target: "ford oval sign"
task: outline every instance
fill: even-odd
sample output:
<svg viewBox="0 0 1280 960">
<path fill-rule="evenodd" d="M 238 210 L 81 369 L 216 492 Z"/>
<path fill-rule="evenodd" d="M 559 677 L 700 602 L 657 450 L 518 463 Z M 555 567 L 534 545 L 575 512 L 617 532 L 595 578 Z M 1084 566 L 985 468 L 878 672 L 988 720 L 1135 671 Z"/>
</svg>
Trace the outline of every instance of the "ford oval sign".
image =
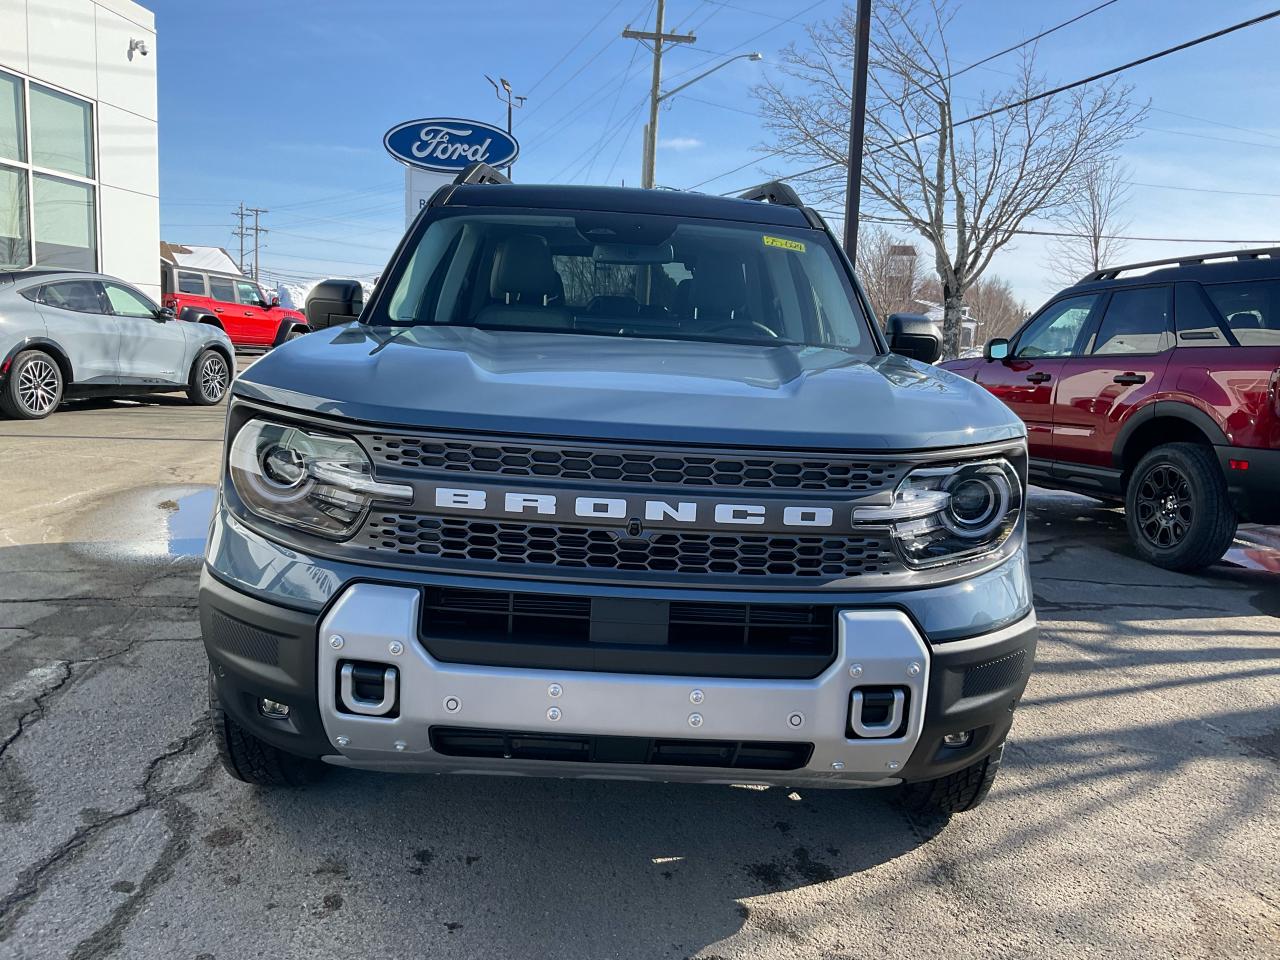
<svg viewBox="0 0 1280 960">
<path fill-rule="evenodd" d="M 455 118 L 436 118 L 415 120 L 399 124 L 384 134 L 384 145 L 388 152 L 403 163 L 430 170 L 456 174 L 472 163 L 481 162 L 497 167 L 511 163 L 518 157 L 519 147 L 515 139 L 499 128 L 480 122 Z"/>
</svg>

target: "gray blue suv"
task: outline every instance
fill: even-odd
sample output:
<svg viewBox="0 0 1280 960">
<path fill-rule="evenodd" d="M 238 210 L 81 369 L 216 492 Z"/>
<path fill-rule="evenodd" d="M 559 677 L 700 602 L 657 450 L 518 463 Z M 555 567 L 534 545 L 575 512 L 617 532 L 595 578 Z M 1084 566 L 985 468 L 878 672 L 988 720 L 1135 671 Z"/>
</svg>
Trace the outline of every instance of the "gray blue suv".
<svg viewBox="0 0 1280 960">
<path fill-rule="evenodd" d="M 212 405 L 222 401 L 235 374 L 235 354 L 228 336 L 214 325 L 176 321 L 172 311 L 161 307 L 135 287 L 107 275 L 46 269 L 0 272 L 0 414 L 19 419 L 40 419 L 52 413 L 65 397 L 93 395 L 131 396 L 143 393 L 184 391 L 193 404 Z"/>
<path fill-rule="evenodd" d="M 824 787 L 895 786 L 905 804 L 953 813 L 977 805 L 989 790 L 1033 661 L 1037 631 L 1025 547 L 1026 438 L 1023 424 L 983 388 L 930 364 L 939 350 L 938 331 L 920 317 L 893 316 L 886 339 L 828 227 L 783 184 L 768 184 L 737 200 L 663 191 L 515 185 L 480 164 L 437 192 L 406 234 L 367 304 L 354 283 L 322 283 L 307 303 L 314 333 L 267 354 L 232 385 L 222 482 L 201 584 L 200 621 L 210 662 L 211 720 L 226 770 L 251 784 L 302 785 L 332 766 L 380 770 L 623 778 Z"/>
</svg>

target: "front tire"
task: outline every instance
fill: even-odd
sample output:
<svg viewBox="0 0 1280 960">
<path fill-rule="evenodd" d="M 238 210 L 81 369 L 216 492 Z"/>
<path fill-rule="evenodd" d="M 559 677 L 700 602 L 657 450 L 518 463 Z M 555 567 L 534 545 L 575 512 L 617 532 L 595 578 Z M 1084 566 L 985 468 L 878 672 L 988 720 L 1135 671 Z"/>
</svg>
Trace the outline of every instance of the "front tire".
<svg viewBox="0 0 1280 960">
<path fill-rule="evenodd" d="M 233 779 L 259 786 L 282 787 L 301 787 L 317 782 L 329 769 L 320 761 L 290 754 L 263 741 L 237 723 L 222 707 L 211 674 L 209 683 L 210 717 L 213 735 L 219 758 L 224 769 Z"/>
<path fill-rule="evenodd" d="M 986 799 L 1000 767 L 1004 746 L 1003 741 L 994 751 L 975 763 L 951 774 L 931 780 L 903 784 L 899 789 L 897 800 L 902 807 L 912 812 L 949 815 L 974 809 Z"/>
<path fill-rule="evenodd" d="M 1238 518 L 1231 504 L 1225 478 L 1214 454 L 1206 447 L 1192 443 L 1171 443 L 1154 448 L 1141 459 L 1132 474 L 1126 490 L 1126 523 L 1130 537 L 1142 559 L 1161 568 L 1178 571 L 1190 571 L 1206 567 L 1220 559 L 1230 547 L 1237 528 Z"/>
<path fill-rule="evenodd" d="M 231 380 L 230 369 L 224 356 L 218 350 L 206 349 L 200 353 L 192 367 L 188 384 L 187 395 L 190 402 L 196 405 L 217 405 L 225 396 Z"/>
<path fill-rule="evenodd" d="M 57 363 L 50 355 L 40 350 L 29 350 L 18 353 L 10 367 L 8 376 L 0 390 L 0 411 L 10 418 L 29 420 L 43 419 L 55 411 L 63 398 L 64 382 L 62 372 Z"/>
</svg>

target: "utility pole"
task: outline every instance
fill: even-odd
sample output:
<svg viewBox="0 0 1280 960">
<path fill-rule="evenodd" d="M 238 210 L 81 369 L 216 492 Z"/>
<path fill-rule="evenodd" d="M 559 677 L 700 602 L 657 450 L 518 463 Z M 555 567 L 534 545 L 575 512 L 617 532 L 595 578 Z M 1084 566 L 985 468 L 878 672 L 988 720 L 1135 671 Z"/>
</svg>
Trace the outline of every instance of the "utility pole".
<svg viewBox="0 0 1280 960">
<path fill-rule="evenodd" d="M 491 77 L 485 75 L 486 79 L 491 83 L 499 100 L 505 102 L 507 106 L 507 124 L 506 129 L 509 136 L 513 134 L 513 108 L 522 108 L 528 97 L 523 96 L 514 96 L 512 92 L 512 85 L 504 78 L 499 78 L 499 82 L 495 82 Z M 511 177 L 513 162 L 507 164 L 507 177 Z"/>
<path fill-rule="evenodd" d="M 238 227 L 232 231 L 232 235 L 239 237 L 239 253 L 238 266 L 241 272 L 244 273 L 245 239 L 249 233 L 245 226 L 245 220 L 248 215 L 243 202 L 240 202 L 238 210 L 233 210 L 231 214 L 239 219 Z"/>
<path fill-rule="evenodd" d="M 657 0 L 655 30 L 651 32 L 627 29 L 622 33 L 622 37 L 639 41 L 651 41 L 653 59 L 649 117 L 649 124 L 645 127 L 642 187 L 653 188 L 655 184 L 656 150 L 659 106 L 660 102 L 661 64 L 664 43 L 695 43 L 695 35 L 686 34 L 664 33 L 665 0 Z"/>
<path fill-rule="evenodd" d="M 259 234 L 264 234 L 269 232 L 267 228 L 259 226 L 259 215 L 269 213 L 268 209 L 260 208 L 248 208 L 247 212 L 252 213 L 254 222 L 251 230 L 253 234 L 253 279 L 257 282 L 259 274 Z"/>
<path fill-rule="evenodd" d="M 849 135 L 848 175 L 846 189 L 844 248 L 851 263 L 856 264 L 859 220 L 867 86 L 871 8 L 871 0 L 858 0 L 856 19 L 855 52 Z"/>
</svg>

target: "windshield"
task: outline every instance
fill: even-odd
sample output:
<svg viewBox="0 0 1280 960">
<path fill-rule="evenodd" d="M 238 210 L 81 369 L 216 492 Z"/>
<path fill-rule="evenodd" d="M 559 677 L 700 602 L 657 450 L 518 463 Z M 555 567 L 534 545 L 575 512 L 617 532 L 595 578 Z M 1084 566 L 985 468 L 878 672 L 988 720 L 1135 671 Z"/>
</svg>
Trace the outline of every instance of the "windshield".
<svg viewBox="0 0 1280 960">
<path fill-rule="evenodd" d="M 369 322 L 408 325 L 429 324 L 649 338 L 837 347 L 870 356 L 877 351 L 845 272 L 826 234 L 820 231 L 661 216 L 588 212 L 572 214 L 476 214 L 468 212 L 437 217 L 419 235 L 407 266 L 389 281 L 390 295 Z"/>
</svg>

